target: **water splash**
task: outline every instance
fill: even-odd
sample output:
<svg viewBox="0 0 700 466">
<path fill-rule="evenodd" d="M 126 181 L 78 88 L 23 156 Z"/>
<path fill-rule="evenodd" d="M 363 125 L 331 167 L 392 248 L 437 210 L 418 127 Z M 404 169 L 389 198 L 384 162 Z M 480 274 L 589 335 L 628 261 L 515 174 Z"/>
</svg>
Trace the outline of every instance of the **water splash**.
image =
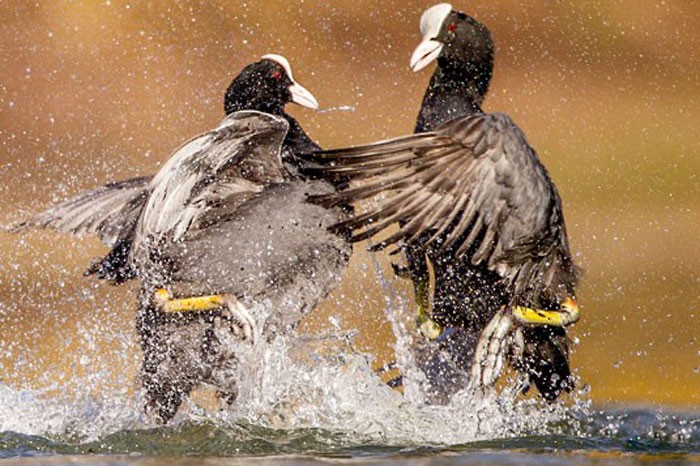
<svg viewBox="0 0 700 466">
<path fill-rule="evenodd" d="M 570 422 L 570 409 L 562 405 L 545 406 L 530 400 L 515 401 L 509 396 L 486 395 L 477 397 L 467 392 L 458 393 L 446 407 L 429 405 L 421 388 L 421 373 L 415 366 L 410 348 L 412 338 L 404 323 L 410 319 L 408 302 L 382 274 L 378 263 L 373 277 L 385 288 L 385 311 L 394 331 L 399 364 L 405 379 L 405 391 L 403 395 L 384 384 L 372 369 L 373 357 L 356 349 L 353 332 L 306 337 L 278 337 L 269 342 L 259 334 L 254 346 L 240 344 L 239 395 L 234 405 L 224 410 L 205 408 L 191 401 L 184 406 L 167 432 L 189 425 L 205 425 L 217 432 L 224 431 L 235 437 L 250 426 L 270 432 L 321 432 L 319 442 L 341 435 L 346 443 L 392 445 L 442 444 L 451 445 L 535 433 L 547 434 L 549 426 Z M 78 362 L 78 368 L 57 381 L 47 373 L 48 386 L 42 388 L 14 387 L 0 383 L 0 432 L 13 432 L 22 436 L 38 436 L 48 442 L 43 448 L 56 451 L 56 444 L 88 445 L 129 431 L 138 438 L 157 426 L 142 410 L 141 394 L 131 389 L 134 369 L 138 364 L 137 342 L 114 331 L 117 312 L 110 308 L 94 313 L 87 327 L 78 329 L 77 336 L 88 350 Z M 104 367 L 98 342 L 103 339 L 117 339 L 125 354 L 133 354 L 136 360 L 123 359 L 114 367 Z M 81 307 L 98 310 L 98 300 L 89 288 Z M 266 309 L 253 310 L 258 323 L 269 317 Z M 24 352 L 12 348 L 12 355 Z M 106 379 L 122 382 L 105 384 Z M 47 325 L 60 325 L 50 320 Z"/>
<path fill-rule="evenodd" d="M 322 108 L 316 111 L 316 113 L 323 114 L 323 113 L 340 112 L 354 112 L 356 111 L 356 107 L 348 105 L 343 105 L 339 106 L 329 107 Z"/>
<path fill-rule="evenodd" d="M 0 456 L 13 456 L 29 452 L 76 453 L 132 453 L 170 455 L 190 454 L 211 455 L 302 453 L 329 454 L 371 454 L 428 448 L 435 449 L 545 449 L 698 452 L 700 448 L 700 418 L 647 411 L 597 412 L 590 410 L 584 394 L 572 405 L 556 404 L 546 405 L 531 399 L 514 400 L 511 396 L 491 394 L 478 397 L 466 391 L 457 393 L 447 406 L 432 406 L 402 395 L 383 384 L 372 370 L 372 357 L 355 349 L 351 332 L 299 338 L 277 338 L 270 342 L 240 348 L 240 391 L 238 401 L 228 409 L 207 409 L 191 401 L 185 405 L 172 424 L 160 428 L 142 413 L 140 396 L 127 390 L 106 390 L 97 396 L 93 395 L 54 396 L 55 390 L 20 390 L 0 384 Z M 92 383 L 80 380 L 71 383 Z"/>
<path fill-rule="evenodd" d="M 531 399 L 515 399 L 507 392 L 477 396 L 465 390 L 455 395 L 447 406 L 429 405 L 421 388 L 421 375 L 409 352 L 412 336 L 404 323 L 410 320 L 410 302 L 396 291 L 377 263 L 370 274 L 384 289 L 386 315 L 396 336 L 397 361 L 406 381 L 403 395 L 385 385 L 373 371 L 373 357 L 356 349 L 353 332 L 303 337 L 279 337 L 267 343 L 260 335 L 255 346 L 240 345 L 239 398 L 232 407 L 220 410 L 191 401 L 185 404 L 172 424 L 160 428 L 142 411 L 142 397 L 131 389 L 134 368 L 138 365 L 138 352 L 134 350 L 135 340 L 115 332 L 117 311 L 107 308 L 95 313 L 85 328 L 79 328 L 76 336 L 90 352 L 80 359 L 77 370 L 43 388 L 0 386 L 0 456 L 19 454 L 25 451 L 180 454 L 209 454 L 313 452 L 414 448 L 451 448 L 455 445 L 490 445 L 503 439 L 509 445 L 562 438 L 575 449 L 581 442 L 599 446 L 610 444 L 620 449 L 649 444 L 667 448 L 696 448 L 699 424 L 693 419 L 616 414 L 611 417 L 590 413 L 586 394 L 574 395 L 573 404 L 546 405 Z M 128 344 L 136 360 L 130 361 L 128 356 L 113 367 L 104 368 L 98 342 L 103 339 L 116 339 L 126 355 Z M 79 306 L 97 310 L 100 300 L 87 288 Z M 267 317 L 261 309 L 255 320 Z M 122 381 L 105 385 L 105 379 Z M 20 355 L 15 347 L 5 350 Z M 49 319 L 45 325 L 59 325 Z"/>
<path fill-rule="evenodd" d="M 384 384 L 372 370 L 372 357 L 353 349 L 352 335 L 342 334 L 300 339 L 277 338 L 270 343 L 241 348 L 240 385 L 239 397 L 231 409 L 206 411 L 191 401 L 176 418 L 175 424 L 206 421 L 219 428 L 228 428 L 242 424 L 253 425 L 268 429 L 295 431 L 307 429 L 323 429 L 330 432 L 351 434 L 359 439 L 369 439 L 386 444 L 425 443 L 436 444 L 456 444 L 533 432 L 544 432 L 541 427 L 566 418 L 567 409 L 560 406 L 544 407 L 532 401 L 513 402 L 495 395 L 474 398 L 465 392 L 457 394 L 448 406 L 437 406 L 415 403 Z M 9 431 L 58 439 L 69 439 L 89 442 L 119 431 L 153 428 L 152 421 L 142 413 L 140 396 L 125 392 L 106 391 L 98 395 L 79 395 L 72 397 L 49 397 L 43 391 L 19 390 L 0 385 L 0 431 Z"/>
</svg>

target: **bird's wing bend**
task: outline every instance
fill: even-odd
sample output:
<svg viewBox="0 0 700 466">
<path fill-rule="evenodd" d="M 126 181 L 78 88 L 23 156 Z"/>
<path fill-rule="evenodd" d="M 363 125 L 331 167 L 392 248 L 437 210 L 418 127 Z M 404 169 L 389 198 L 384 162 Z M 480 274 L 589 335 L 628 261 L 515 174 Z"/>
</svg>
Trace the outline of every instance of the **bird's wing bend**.
<svg viewBox="0 0 700 466">
<path fill-rule="evenodd" d="M 137 237 L 170 235 L 172 240 L 178 240 L 210 209 L 224 199 L 233 201 L 237 195 L 244 197 L 261 191 L 265 186 L 285 181 L 286 172 L 281 160 L 281 146 L 288 129 L 288 123 L 283 118 L 256 111 L 240 111 L 227 116 L 218 127 L 191 140 L 179 148 L 164 165 L 151 182 L 152 191 L 138 226 Z"/>
</svg>

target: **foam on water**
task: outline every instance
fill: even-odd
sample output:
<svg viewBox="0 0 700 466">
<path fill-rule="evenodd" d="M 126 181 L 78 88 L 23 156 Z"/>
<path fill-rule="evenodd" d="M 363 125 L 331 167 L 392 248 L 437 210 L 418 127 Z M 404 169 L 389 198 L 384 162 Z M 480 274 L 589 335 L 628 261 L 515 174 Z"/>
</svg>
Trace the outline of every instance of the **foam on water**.
<svg viewBox="0 0 700 466">
<path fill-rule="evenodd" d="M 55 438 L 94 439 L 102 435 L 120 430 L 144 426 L 148 423 L 132 399 L 112 393 L 107 393 L 98 398 L 90 397 L 66 398 L 46 396 L 43 391 L 17 390 L 0 384 L 0 432 L 10 431 L 30 435 L 48 436 Z"/>
<path fill-rule="evenodd" d="M 478 395 L 465 390 L 455 395 L 447 406 L 437 406 L 426 403 L 419 387 L 420 380 L 405 377 L 406 395 L 402 395 L 383 384 L 371 370 L 369 357 L 359 354 L 345 354 L 334 364 L 320 364 L 312 368 L 283 362 L 279 365 L 288 367 L 286 376 L 279 379 L 273 371 L 263 377 L 269 387 L 276 387 L 275 393 L 264 388 L 254 394 L 253 410 L 243 399 L 238 412 L 251 422 L 260 421 L 259 412 L 274 413 L 277 423 L 273 427 L 292 428 L 319 427 L 342 432 L 352 432 L 373 438 L 389 444 L 425 443 L 456 444 L 528 433 L 545 433 L 548 425 L 566 418 L 569 410 L 561 404 L 548 407 L 530 400 L 515 401 L 506 395 L 500 396 L 493 393 Z M 299 383 L 307 388 L 298 391 Z"/>
</svg>

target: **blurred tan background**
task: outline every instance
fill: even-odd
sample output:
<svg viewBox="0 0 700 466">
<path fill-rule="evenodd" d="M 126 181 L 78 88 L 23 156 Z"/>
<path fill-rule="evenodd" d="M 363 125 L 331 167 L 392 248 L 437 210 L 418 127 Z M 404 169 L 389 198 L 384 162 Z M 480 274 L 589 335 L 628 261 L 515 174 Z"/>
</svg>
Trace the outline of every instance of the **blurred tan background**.
<svg viewBox="0 0 700 466">
<path fill-rule="evenodd" d="M 578 295 L 584 316 L 573 332 L 580 341 L 572 360 L 598 403 L 653 403 L 696 408 L 700 402 L 700 116 L 700 3 L 683 0 L 601 0 L 597 1 L 473 0 L 453 4 L 490 26 L 497 48 L 495 75 L 485 109 L 509 112 L 519 123 L 549 169 L 562 195 L 573 251 L 586 272 Z M 154 172 L 179 143 L 216 124 L 222 116 L 222 93 L 242 67 L 268 52 L 282 53 L 291 61 L 296 79 L 312 91 L 324 107 L 350 105 L 356 111 L 318 113 L 290 107 L 310 134 L 326 148 L 410 133 L 431 71 L 410 73 L 407 60 L 419 40 L 418 20 L 428 1 L 336 1 L 217 1 L 176 4 L 168 1 L 0 2 L 0 224 L 7 225 L 82 190 L 112 181 Z M 106 251 L 96 238 L 77 239 L 46 231 L 14 236 L 0 231 L 0 383 L 23 388 L 53 388 L 74 380 L 81 386 L 130 386 L 138 358 L 133 330 L 133 287 L 114 288 L 81 276 L 90 259 Z M 330 330 L 337 318 L 342 328 L 361 327 L 360 345 L 377 352 L 379 361 L 391 358 L 391 329 L 383 312 L 384 298 L 368 254 L 357 254 L 342 288 L 304 322 L 303 331 Z"/>
</svg>

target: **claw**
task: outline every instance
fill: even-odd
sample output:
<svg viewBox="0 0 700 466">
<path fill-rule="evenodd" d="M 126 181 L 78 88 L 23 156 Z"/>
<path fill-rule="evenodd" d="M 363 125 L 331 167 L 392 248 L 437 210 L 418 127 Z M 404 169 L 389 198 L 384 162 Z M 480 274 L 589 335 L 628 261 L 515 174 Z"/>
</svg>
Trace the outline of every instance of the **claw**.
<svg viewBox="0 0 700 466">
<path fill-rule="evenodd" d="M 580 314 L 576 301 L 571 298 L 566 298 L 560 310 L 542 310 L 518 306 L 513 309 L 513 317 L 520 323 L 526 325 L 533 325 L 537 326 L 544 325 L 563 327 L 573 324 L 579 320 Z"/>
<path fill-rule="evenodd" d="M 426 315 L 421 315 L 419 312 L 418 324 L 419 322 L 418 328 L 421 334 L 422 334 L 427 338 L 431 340 L 435 340 L 439 338 L 442 333 L 442 329 L 440 325 L 435 322 L 430 318 Z"/>
<path fill-rule="evenodd" d="M 245 306 L 233 296 L 227 295 L 224 298 L 224 302 L 226 306 L 223 316 L 228 318 L 232 332 L 236 336 L 245 341 L 249 341 L 254 342 L 254 336 L 256 328 L 256 324 L 254 319 L 250 314 Z"/>
<path fill-rule="evenodd" d="M 164 312 L 169 313 L 192 312 L 197 312 L 223 309 L 222 316 L 227 322 L 227 326 L 234 335 L 240 339 L 253 341 L 256 325 L 255 321 L 248 311 L 246 307 L 233 296 L 224 294 L 218 295 L 211 295 L 192 297 L 180 299 L 173 299 L 167 290 L 163 289 L 158 289 L 154 294 L 154 303 Z"/>
</svg>

